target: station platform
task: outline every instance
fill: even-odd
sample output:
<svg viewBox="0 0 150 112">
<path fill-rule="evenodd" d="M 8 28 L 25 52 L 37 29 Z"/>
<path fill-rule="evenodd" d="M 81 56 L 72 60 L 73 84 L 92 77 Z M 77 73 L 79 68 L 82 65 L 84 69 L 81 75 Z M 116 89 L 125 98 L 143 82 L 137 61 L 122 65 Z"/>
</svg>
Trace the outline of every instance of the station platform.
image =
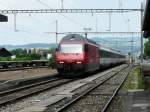
<svg viewBox="0 0 150 112">
<path fill-rule="evenodd" d="M 124 112 L 150 112 L 150 66 L 149 68 L 150 64 L 144 64 L 143 68 L 144 67 L 145 67 L 144 70 L 146 70 L 146 74 L 147 75 L 143 74 L 144 76 L 145 89 L 143 90 L 139 90 L 135 91 L 137 90 L 133 91 L 129 91 L 126 98 L 126 109 L 128 109 Z M 144 74 L 145 72 L 145 71 L 143 72 Z"/>
<path fill-rule="evenodd" d="M 143 63 L 141 66 L 143 75 L 146 76 L 150 76 L 150 63 Z"/>
<path fill-rule="evenodd" d="M 136 90 L 128 91 L 125 98 L 126 105 L 125 106 L 125 112 L 150 112 L 150 63 L 144 63 L 141 65 L 144 81 L 144 83 L 145 89 L 142 90 L 138 89 L 140 90 Z"/>
<path fill-rule="evenodd" d="M 124 112 L 150 112 L 150 91 L 148 90 L 149 91 L 144 91 L 130 92 L 128 93 L 127 97 L 126 101 L 127 99 L 126 109 L 128 109 Z"/>
</svg>

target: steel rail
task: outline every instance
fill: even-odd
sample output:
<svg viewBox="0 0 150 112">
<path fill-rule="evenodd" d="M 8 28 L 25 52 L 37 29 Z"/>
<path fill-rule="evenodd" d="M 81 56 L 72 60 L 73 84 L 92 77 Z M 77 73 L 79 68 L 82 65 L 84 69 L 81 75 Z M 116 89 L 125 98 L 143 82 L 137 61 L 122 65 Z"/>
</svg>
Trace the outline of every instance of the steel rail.
<svg viewBox="0 0 150 112">
<path fill-rule="evenodd" d="M 117 94 L 120 89 L 126 80 L 130 72 L 131 71 L 129 71 L 125 78 L 124 77 L 124 81 L 123 79 L 122 81 L 119 86 L 118 86 L 113 94 L 107 103 L 102 110 L 102 111 L 99 112 L 106 112 L 107 110 L 114 98 Z"/>
<path fill-rule="evenodd" d="M 33 69 L 44 68 L 48 68 L 48 66 L 38 66 L 34 67 L 24 67 L 12 68 L 4 69 L 0 69 L 0 72 L 13 71 L 22 70 Z"/>
<path fill-rule="evenodd" d="M 1 98 L 4 94 L 5 95 L 16 92 L 20 90 L 27 89 L 31 87 L 32 87 L 44 84 L 51 82 L 61 80 L 59 78 L 55 78 L 53 79 L 52 79 L 44 81 L 37 83 L 32 84 L 20 87 L 9 90 L 0 92 L 0 96 Z"/>
<path fill-rule="evenodd" d="M 26 97 L 31 95 L 39 93 L 45 91 L 49 89 L 51 89 L 58 86 L 68 83 L 74 80 L 70 79 L 53 79 L 55 80 L 47 81 L 43 82 L 43 83 L 33 84 L 26 87 L 22 87 L 12 90 L 4 92 L 1 92 L 0 95 L 0 106 L 2 106 L 9 103 L 12 103 L 12 101 L 15 101 Z M 61 83 L 55 83 L 59 81 Z"/>
<path fill-rule="evenodd" d="M 79 100 L 84 96 L 88 94 L 88 93 L 92 91 L 98 87 L 103 84 L 107 81 L 115 76 L 120 72 L 126 68 L 128 67 L 126 67 L 122 68 L 122 69 L 118 71 L 114 74 L 111 76 L 107 78 L 101 82 L 97 84 L 93 87 L 84 92 L 80 95 L 65 105 L 57 110 L 56 111 L 56 112 L 60 112 L 63 111 L 71 105 Z M 111 72 L 112 72 L 112 71 L 111 70 Z M 108 74 L 108 73 L 107 72 L 107 74 Z"/>
</svg>

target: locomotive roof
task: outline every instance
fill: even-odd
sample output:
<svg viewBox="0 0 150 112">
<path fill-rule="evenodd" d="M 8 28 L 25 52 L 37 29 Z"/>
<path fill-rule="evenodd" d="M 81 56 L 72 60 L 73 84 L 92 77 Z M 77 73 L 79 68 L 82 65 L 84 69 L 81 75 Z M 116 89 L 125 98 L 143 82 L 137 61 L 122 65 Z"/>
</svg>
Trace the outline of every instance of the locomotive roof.
<svg viewBox="0 0 150 112">
<path fill-rule="evenodd" d="M 85 37 L 81 35 L 77 34 L 70 34 L 66 35 L 65 37 L 63 37 L 61 41 L 65 41 L 69 42 L 73 40 L 80 41 L 86 41 L 95 45 L 100 46 L 100 49 L 110 52 L 117 54 L 123 55 L 123 54 L 116 50 L 109 48 L 103 47 L 96 43 L 95 41 L 88 39 Z"/>
<path fill-rule="evenodd" d="M 86 41 L 95 45 L 98 45 L 95 41 L 88 39 L 85 37 L 81 35 L 77 34 L 69 34 L 61 39 L 63 40 L 61 41 L 70 41 L 74 40 L 81 41 Z"/>
</svg>

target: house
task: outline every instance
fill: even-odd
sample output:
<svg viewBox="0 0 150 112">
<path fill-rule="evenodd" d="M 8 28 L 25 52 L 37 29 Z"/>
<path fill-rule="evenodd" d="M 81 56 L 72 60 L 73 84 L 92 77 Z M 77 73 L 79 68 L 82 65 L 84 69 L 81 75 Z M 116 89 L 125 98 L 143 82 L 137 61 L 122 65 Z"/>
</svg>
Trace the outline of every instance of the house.
<svg viewBox="0 0 150 112">
<path fill-rule="evenodd" d="M 12 55 L 8 50 L 4 48 L 0 48 L 0 57 L 11 57 Z"/>
</svg>

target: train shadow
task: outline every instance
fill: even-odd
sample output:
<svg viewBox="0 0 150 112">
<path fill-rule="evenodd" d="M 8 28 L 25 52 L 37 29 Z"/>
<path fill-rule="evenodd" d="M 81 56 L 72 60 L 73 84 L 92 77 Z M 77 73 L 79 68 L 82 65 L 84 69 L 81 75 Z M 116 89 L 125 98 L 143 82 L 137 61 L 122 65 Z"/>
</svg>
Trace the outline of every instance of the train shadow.
<svg viewBox="0 0 150 112">
<path fill-rule="evenodd" d="M 95 75 L 104 71 L 112 68 L 118 65 L 112 65 L 110 66 L 104 67 L 98 70 L 93 72 L 79 73 L 75 72 L 77 73 L 71 72 L 60 74 L 58 74 L 57 77 L 58 77 L 66 79 L 82 79 Z"/>
</svg>

